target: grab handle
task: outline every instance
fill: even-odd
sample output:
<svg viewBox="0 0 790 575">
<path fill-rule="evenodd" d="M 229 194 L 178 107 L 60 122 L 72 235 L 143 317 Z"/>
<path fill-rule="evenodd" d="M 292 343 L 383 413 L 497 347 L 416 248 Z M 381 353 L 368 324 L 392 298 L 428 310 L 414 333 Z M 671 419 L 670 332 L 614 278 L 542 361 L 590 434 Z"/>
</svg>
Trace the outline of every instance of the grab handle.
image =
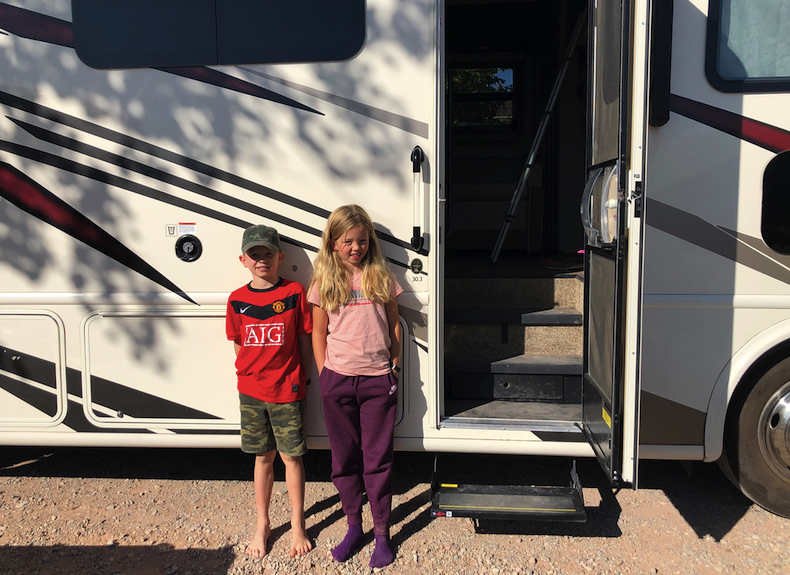
<svg viewBox="0 0 790 575">
<path fill-rule="evenodd" d="M 421 189 L 422 188 L 421 165 L 425 158 L 423 151 L 419 146 L 415 146 L 411 153 L 411 160 L 413 168 L 413 235 L 411 239 L 411 246 L 415 251 L 419 251 L 423 248 L 424 242 L 421 230 L 421 220 L 420 215 L 422 199 Z"/>
</svg>

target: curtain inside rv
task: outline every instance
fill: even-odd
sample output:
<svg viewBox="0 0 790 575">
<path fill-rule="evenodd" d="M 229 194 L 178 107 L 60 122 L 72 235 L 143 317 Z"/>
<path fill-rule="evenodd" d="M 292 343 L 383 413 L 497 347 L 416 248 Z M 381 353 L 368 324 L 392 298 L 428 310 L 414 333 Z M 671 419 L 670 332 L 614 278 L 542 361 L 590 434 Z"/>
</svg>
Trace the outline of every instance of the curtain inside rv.
<svg viewBox="0 0 790 575">
<path fill-rule="evenodd" d="M 717 70 L 720 77 L 727 80 L 767 79 L 790 78 L 790 0 L 721 0 L 720 9 L 717 62 Z"/>
</svg>

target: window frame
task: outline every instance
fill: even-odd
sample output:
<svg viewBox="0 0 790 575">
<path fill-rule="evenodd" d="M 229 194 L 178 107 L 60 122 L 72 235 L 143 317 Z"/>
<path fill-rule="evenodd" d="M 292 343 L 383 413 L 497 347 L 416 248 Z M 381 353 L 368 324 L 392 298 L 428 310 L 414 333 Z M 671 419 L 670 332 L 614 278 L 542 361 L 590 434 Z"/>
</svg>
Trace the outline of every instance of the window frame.
<svg viewBox="0 0 790 575">
<path fill-rule="evenodd" d="M 451 76 L 449 81 L 452 103 L 458 103 L 457 96 L 461 96 L 460 102 L 508 101 L 512 101 L 512 120 L 510 124 L 497 123 L 493 122 L 488 124 L 453 126 L 452 110 L 449 119 L 450 129 L 457 133 L 509 133 L 517 130 L 520 118 L 518 68 L 516 64 L 508 60 L 502 61 L 496 60 L 497 64 L 491 64 L 487 61 L 465 61 L 454 62 L 450 67 Z M 503 93 L 491 92 L 468 92 L 456 93 L 453 89 L 453 80 L 452 76 L 457 70 L 474 69 L 487 69 L 494 68 L 511 71 L 513 76 L 512 81 L 512 92 Z M 511 97 L 504 97 L 507 93 Z"/>
</svg>

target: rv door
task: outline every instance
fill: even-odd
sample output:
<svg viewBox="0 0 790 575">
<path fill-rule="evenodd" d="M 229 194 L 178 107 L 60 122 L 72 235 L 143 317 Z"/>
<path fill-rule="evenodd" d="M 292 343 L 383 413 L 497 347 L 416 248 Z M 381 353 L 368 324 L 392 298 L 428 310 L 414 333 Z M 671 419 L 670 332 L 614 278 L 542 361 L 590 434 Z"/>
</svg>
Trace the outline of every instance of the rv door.
<svg viewBox="0 0 790 575">
<path fill-rule="evenodd" d="M 637 461 L 638 378 L 637 373 L 641 240 L 640 217 L 643 137 L 646 18 L 641 14 L 647 2 L 635 0 L 591 0 L 589 18 L 587 180 L 582 199 L 581 213 L 585 232 L 585 293 L 582 427 L 612 485 L 635 485 Z"/>
</svg>

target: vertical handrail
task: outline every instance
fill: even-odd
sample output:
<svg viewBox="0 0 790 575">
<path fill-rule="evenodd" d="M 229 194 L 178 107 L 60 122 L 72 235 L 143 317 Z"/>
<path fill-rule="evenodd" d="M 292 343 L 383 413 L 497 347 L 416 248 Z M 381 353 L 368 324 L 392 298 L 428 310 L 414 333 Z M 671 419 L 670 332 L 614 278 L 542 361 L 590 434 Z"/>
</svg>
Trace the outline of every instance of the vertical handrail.
<svg viewBox="0 0 790 575">
<path fill-rule="evenodd" d="M 419 146 L 415 146 L 411 153 L 410 159 L 412 163 L 413 175 L 413 235 L 411 241 L 411 245 L 414 250 L 418 252 L 421 250 L 424 244 L 424 239 L 421 232 L 421 209 L 422 197 L 421 190 L 422 188 L 421 165 L 425 158 L 424 152 Z"/>
<path fill-rule="evenodd" d="M 579 16 L 566 52 L 564 61 L 556 79 L 548 102 L 520 178 L 513 196 L 491 256 L 491 264 L 496 264 L 511 223 L 515 217 L 516 211 L 544 136 L 555 105 L 562 84 L 571 60 L 585 20 L 586 9 Z"/>
</svg>

